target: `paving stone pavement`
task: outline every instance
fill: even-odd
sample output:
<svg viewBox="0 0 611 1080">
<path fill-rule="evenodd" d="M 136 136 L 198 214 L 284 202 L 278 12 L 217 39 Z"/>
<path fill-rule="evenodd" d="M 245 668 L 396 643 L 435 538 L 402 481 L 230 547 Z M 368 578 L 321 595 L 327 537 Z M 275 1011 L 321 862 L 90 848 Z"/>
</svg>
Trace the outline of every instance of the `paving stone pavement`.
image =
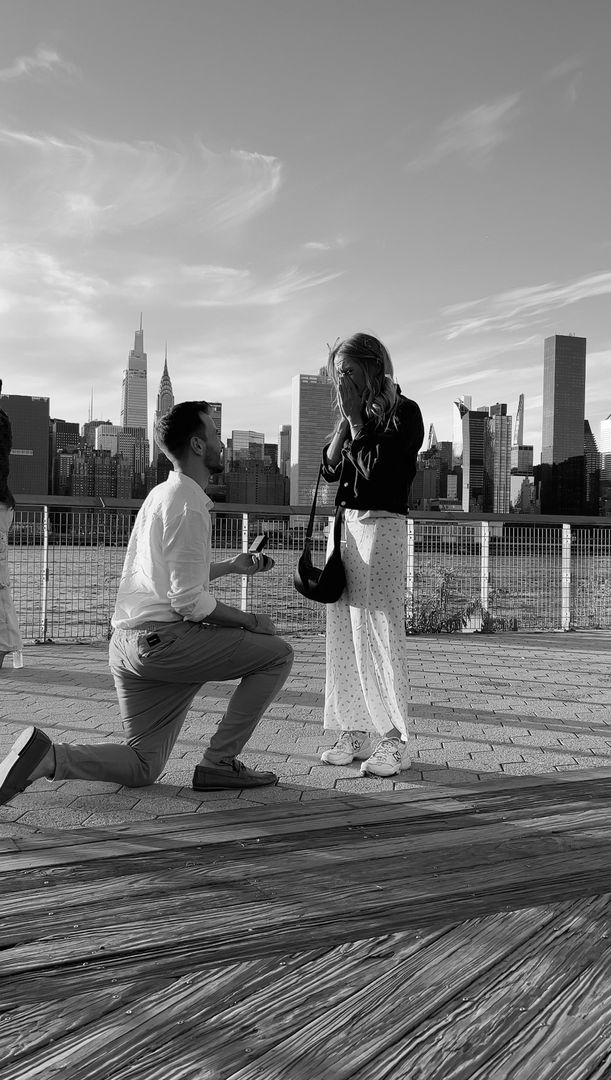
<svg viewBox="0 0 611 1080">
<path fill-rule="evenodd" d="M 134 790 L 109 783 L 38 781 L 0 811 L 0 838 L 10 839 L 55 830 L 108 826 L 177 814 L 322 798 L 349 793 L 374 796 L 407 786 L 420 790 L 431 784 L 449 787 L 507 777 L 611 766 L 611 633 L 602 631 L 561 634 L 526 633 L 408 637 L 412 710 L 412 767 L 395 778 L 381 780 L 360 777 L 358 764 L 342 768 L 322 765 L 319 753 L 335 740 L 323 732 L 324 635 L 290 635 L 297 655 L 292 674 L 281 695 L 266 712 L 243 755 L 248 763 L 278 772 L 280 785 L 255 791 L 198 793 L 190 788 L 193 767 L 200 757 L 202 740 L 217 724 L 234 683 L 208 683 L 197 696 L 163 776 L 156 784 Z M 104 643 L 34 646 L 25 650 L 23 669 L 12 670 L 9 659 L 0 671 L 0 755 L 4 755 L 23 726 L 35 722 L 57 741 L 100 742 L 121 739 L 121 725 Z"/>
</svg>

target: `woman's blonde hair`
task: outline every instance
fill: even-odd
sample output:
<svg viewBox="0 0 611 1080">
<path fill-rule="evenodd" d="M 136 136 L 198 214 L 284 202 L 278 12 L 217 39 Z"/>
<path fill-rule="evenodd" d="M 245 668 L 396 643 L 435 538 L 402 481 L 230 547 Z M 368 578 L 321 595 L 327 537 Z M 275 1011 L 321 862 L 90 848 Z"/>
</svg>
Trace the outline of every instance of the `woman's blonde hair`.
<svg viewBox="0 0 611 1080">
<path fill-rule="evenodd" d="M 398 390 L 394 380 L 393 366 L 387 349 L 379 339 L 363 332 L 358 332 L 345 339 L 339 339 L 330 347 L 327 367 L 328 375 L 334 384 L 336 395 L 336 410 L 340 412 L 338 389 L 339 380 L 335 366 L 335 361 L 338 357 L 348 359 L 359 364 L 363 371 L 365 379 L 365 389 L 364 410 L 367 421 L 373 421 L 377 429 L 386 429 L 394 418 L 398 401 Z"/>
</svg>

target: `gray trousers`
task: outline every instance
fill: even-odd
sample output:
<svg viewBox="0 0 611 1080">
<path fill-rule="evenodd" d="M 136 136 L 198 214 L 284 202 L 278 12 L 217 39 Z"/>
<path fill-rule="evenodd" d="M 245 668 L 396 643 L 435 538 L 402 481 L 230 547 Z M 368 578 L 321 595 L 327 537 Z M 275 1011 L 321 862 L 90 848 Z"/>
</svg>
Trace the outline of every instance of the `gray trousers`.
<svg viewBox="0 0 611 1080">
<path fill-rule="evenodd" d="M 277 695 L 289 675 L 293 660 L 293 650 L 289 644 L 277 636 L 256 634 L 240 628 L 225 628 L 203 623 L 175 622 L 150 631 L 116 630 L 110 642 L 109 661 L 117 692 L 127 742 L 118 744 L 102 743 L 87 745 L 55 743 L 56 768 L 53 780 L 78 779 L 113 782 L 135 787 L 153 783 L 163 770 L 197 691 L 208 681 L 241 680 L 230 699 L 227 709 L 205 751 L 206 760 L 217 762 L 236 756 L 248 741 L 264 711 Z"/>
</svg>

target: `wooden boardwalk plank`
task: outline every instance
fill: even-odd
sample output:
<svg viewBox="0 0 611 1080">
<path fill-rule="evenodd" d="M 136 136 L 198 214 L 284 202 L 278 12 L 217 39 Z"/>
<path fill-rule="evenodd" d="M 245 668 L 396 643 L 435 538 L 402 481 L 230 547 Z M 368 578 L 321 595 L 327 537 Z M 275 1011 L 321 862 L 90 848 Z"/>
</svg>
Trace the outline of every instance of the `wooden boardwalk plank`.
<svg viewBox="0 0 611 1080">
<path fill-rule="evenodd" d="M 611 769 L 569 771 L 553 778 L 545 776 L 504 779 L 472 787 L 450 788 L 430 784 L 432 791 L 400 790 L 382 792 L 374 797 L 351 795 L 302 803 L 285 803 L 278 805 L 242 808 L 199 814 L 182 814 L 140 822 L 116 824 L 111 830 L 103 827 L 37 834 L 31 837 L 12 839 L 6 853 L 77 847 L 83 845 L 123 841 L 146 850 L 173 846 L 175 836 L 187 843 L 190 836 L 202 830 L 204 836 L 215 835 L 215 830 L 227 826 L 268 825 L 267 829 L 261 828 L 256 835 L 274 834 L 274 828 L 312 821 L 315 829 L 335 819 L 346 820 L 356 809 L 374 817 L 377 809 L 404 805 L 404 812 L 424 819 L 436 810 L 449 815 L 471 811 L 482 813 L 494 812 L 531 813 L 539 805 L 550 807 L 553 798 L 561 808 L 569 803 L 583 804 L 598 800 L 607 805 L 611 799 Z M 14 867 L 3 857 L 0 861 L 0 872 Z M 224 829 L 223 835 L 231 840 L 230 830 Z"/>
<path fill-rule="evenodd" d="M 565 805 L 561 810 L 532 819 L 508 820 L 506 815 L 473 815 L 466 818 L 440 820 L 437 815 L 420 819 L 408 819 L 402 814 L 371 821 L 366 825 L 354 824 L 354 819 L 349 819 L 340 827 L 287 832 L 281 826 L 275 834 L 229 842 L 207 843 L 212 838 L 204 832 L 190 834 L 184 843 L 178 840 L 169 849 L 161 849 L 164 870 L 173 867 L 197 873 L 230 866 L 243 867 L 253 863 L 264 867 L 267 860 L 282 857 L 285 868 L 301 868 L 307 860 L 362 861 L 396 854 L 473 846 L 472 858 L 476 859 L 486 843 L 496 841 L 500 844 L 522 836 L 527 843 L 536 837 L 542 848 L 552 841 L 570 847 L 606 839 L 608 834 L 609 813 L 603 808 L 576 809 Z M 90 851 L 88 847 L 81 862 L 52 867 L 42 866 L 8 867 L 0 877 L 0 906 L 13 893 L 22 894 L 22 874 L 27 874 L 30 894 L 37 883 L 54 886 L 65 878 L 73 884 L 89 880 L 106 882 L 109 875 L 104 873 L 104 856 L 99 860 L 89 860 Z M 149 867 L 158 861 L 159 852 L 141 852 L 136 849 L 125 856 L 117 855 L 112 859 L 112 876 L 133 875 L 142 867 Z"/>
<path fill-rule="evenodd" d="M 433 828 L 435 815 L 452 817 L 472 814 L 485 815 L 497 821 L 508 815 L 515 821 L 536 817 L 545 808 L 546 812 L 580 812 L 595 803 L 609 805 L 611 787 L 605 778 L 577 785 L 560 783 L 523 789 L 518 786 L 483 793 L 481 800 L 474 797 L 418 801 L 413 805 L 403 802 L 375 802 L 362 799 L 357 807 L 345 807 L 339 813 L 337 808 L 318 814 L 312 811 L 290 817 L 279 813 L 261 816 L 260 810 L 225 811 L 218 815 L 178 815 L 174 818 L 147 823 L 148 829 L 143 829 L 140 823 L 102 832 L 83 844 L 78 833 L 71 834 L 66 846 L 49 844 L 35 849 L 26 848 L 5 854 L 0 861 L 0 876 L 26 867 L 59 865 L 144 852 L 256 839 L 267 836 L 294 835 L 398 820 L 399 815 L 406 823 L 420 820 Z"/>
<path fill-rule="evenodd" d="M 608 843 L 602 822 L 574 825 L 570 834 L 514 835 L 511 825 L 465 830 L 463 845 L 441 833 L 418 837 L 362 838 L 341 839 L 334 849 L 312 847 L 299 850 L 252 850 L 241 859 L 225 847 L 214 860 L 192 858 L 187 864 L 178 854 L 157 869 L 141 859 L 117 860 L 110 875 L 96 876 L 97 865 L 90 863 L 45 878 L 46 870 L 28 874 L 27 894 L 16 876 L 0 899 L 0 944 L 4 947 L 47 930 L 50 923 L 62 934 L 64 925 L 86 924 L 89 929 L 106 924 L 112 911 L 124 928 L 134 918 L 142 919 L 149 908 L 158 913 L 189 915 L 212 905 L 242 903 L 249 893 L 251 899 L 303 895 L 306 906 L 309 893 L 315 895 L 331 871 L 331 888 L 382 884 L 382 889 L 398 890 L 405 902 L 424 883 L 434 881 L 439 892 L 451 872 L 482 869 L 487 875 L 495 865 L 510 862 L 518 881 L 526 859 L 587 850 L 593 868 L 607 861 Z M 562 870 L 563 857 L 556 864 Z"/>
<path fill-rule="evenodd" d="M 378 1080 L 411 1076 L 440 1077 L 456 1080 L 488 1076 L 488 1061 L 497 1057 L 505 1064 L 515 1036 L 521 1043 L 532 1016 L 542 1011 L 564 993 L 570 1002 L 572 988 L 593 965 L 597 970 L 590 996 L 599 1019 L 604 999 L 601 995 L 600 945 L 604 942 L 607 921 L 603 904 L 593 901 L 589 910 L 582 904 L 581 918 L 572 911 L 541 928 L 540 932 L 501 955 L 495 946 L 511 926 L 508 918 L 494 929 L 492 952 L 487 955 L 488 939 L 469 942 L 469 958 L 474 958 L 461 974 L 456 969 L 456 956 L 442 954 L 437 965 L 429 964 L 410 972 L 395 965 L 389 977 L 374 980 L 360 993 L 361 1001 L 351 1001 L 351 1019 L 356 1016 L 360 1045 L 347 1061 L 345 1050 L 346 1033 L 341 1016 L 328 1011 L 319 1025 L 298 1029 L 286 1042 L 267 1051 L 251 1065 L 227 1074 L 229 1080 L 257 1080 L 262 1074 L 280 1078 L 291 1075 L 277 1063 L 298 1061 L 305 1076 L 329 1076 L 339 1080 Z M 588 1016 L 581 1014 L 568 1035 L 587 1031 Z M 580 932 L 585 918 L 589 933 L 587 949 L 569 947 L 582 944 Z M 599 1054 L 600 1043 L 595 1039 L 588 1056 L 591 1063 Z M 498 1077 L 529 1075 L 523 1072 L 500 1071 Z M 541 964 L 537 955 L 544 946 L 547 963 Z M 465 946 L 458 955 L 466 960 Z M 519 1065 L 523 1068 L 523 1054 L 519 1053 Z"/>
<path fill-rule="evenodd" d="M 74 911 L 68 917 L 54 911 L 45 924 L 28 921 L 27 940 L 5 945 L 0 962 L 1 976 L 68 963 L 83 964 L 98 959 L 102 953 L 125 959 L 148 955 L 166 956 L 181 946 L 202 961 L 230 959 L 237 947 L 245 958 L 284 952 L 291 947 L 311 948 L 322 942 L 328 946 L 385 931 L 438 926 L 483 914 L 598 893 L 601 875 L 608 874 L 608 858 L 593 863 L 589 852 L 581 852 L 573 874 L 567 872 L 565 856 L 558 862 L 527 860 L 524 879 L 517 879 L 512 867 L 496 868 L 492 884 L 490 870 L 471 871 L 435 877 L 404 878 L 377 886 L 327 887 L 319 898 L 300 894 L 298 884 L 279 898 L 248 888 L 230 895 L 219 889 L 216 904 L 212 891 L 200 890 L 197 904 L 181 903 L 178 895 L 165 904 L 143 902 L 119 912 L 111 908 L 108 914 L 88 917 L 85 909 L 75 923 Z"/>
<path fill-rule="evenodd" d="M 249 1012 L 257 1011 L 258 1023 L 263 1019 L 259 1009 L 263 1006 L 277 1010 L 288 1006 L 289 1014 L 296 1005 L 294 1000 L 297 993 L 300 1016 L 299 1026 L 307 1019 L 319 1020 L 320 1002 L 328 991 L 333 992 L 335 981 L 339 984 L 338 999 L 342 1003 L 350 993 L 367 986 L 373 977 L 371 964 L 366 963 L 367 950 L 362 950 L 360 946 L 348 951 L 342 947 L 312 959 L 309 954 L 288 961 L 288 971 L 279 970 L 278 962 L 272 963 L 260 959 L 247 965 L 228 964 L 226 969 L 199 968 L 192 1003 L 205 1023 L 224 1012 L 249 998 Z M 478 933 L 480 954 L 487 961 L 514 948 L 515 934 L 529 940 L 533 933 L 532 924 L 522 928 L 514 916 L 505 932 L 496 924 L 491 931 Z M 417 951 L 417 959 L 410 971 L 418 971 L 423 964 L 421 951 L 414 948 L 414 943 L 398 935 L 392 942 L 388 937 L 375 951 L 376 966 L 391 974 L 403 957 L 411 958 Z M 462 929 L 449 934 L 442 934 L 432 944 L 434 955 L 430 963 L 446 965 L 450 957 L 461 951 L 466 936 L 470 937 L 469 930 Z M 129 1030 L 142 1023 L 142 1016 L 132 1019 L 121 1010 L 113 1022 L 112 1033 L 116 1033 L 116 1025 Z M 108 1022 L 102 1021 L 96 1025 L 100 1032 L 98 1045 L 103 1046 L 108 1038 Z M 553 917 L 548 911 L 534 915 L 535 927 L 546 925 Z M 189 978 L 176 981 L 176 993 L 183 996 L 193 982 Z M 153 993 L 151 1007 L 143 996 L 143 1009 L 151 1008 L 156 1012 L 158 993 Z M 96 1045 L 92 1027 L 88 1032 L 89 1048 L 95 1057 Z M 71 992 L 78 996 L 78 970 Z M 207 998 L 211 1005 L 209 1012 L 199 1012 Z M 206 1053 L 210 1052 L 210 1032 L 207 1032 Z M 337 967 L 341 967 L 341 980 L 337 980 Z M 266 980 L 265 973 L 271 973 L 273 978 Z M 164 1044 L 168 1036 L 167 1030 L 164 1034 Z M 166 974 L 167 986 L 172 985 Z"/>
<path fill-rule="evenodd" d="M 326 800 L 320 805 L 247 808 L 105 829 L 40 838 L 0 855 L 0 1080 L 68 1076 L 73 1080 L 281 1080 L 490 1080 L 565 1080 L 548 1062 L 568 1071 L 566 1080 L 601 1078 L 608 1055 L 608 938 L 611 861 L 609 857 L 609 776 L 518 782 L 411 797 Z"/>
<path fill-rule="evenodd" d="M 225 1009 L 233 1009 L 256 996 L 278 998 L 279 984 L 290 985 L 293 997 L 297 986 L 309 986 L 311 995 L 301 1002 L 301 1010 L 310 1017 L 318 1014 L 320 998 L 329 992 L 339 1000 L 347 999 L 355 989 L 367 983 L 378 970 L 383 970 L 390 958 L 398 953 L 405 958 L 415 955 L 444 934 L 388 938 L 385 946 L 376 939 L 361 942 L 358 951 L 348 955 L 344 949 L 311 951 L 289 955 L 281 960 L 259 958 L 253 961 L 228 963 L 221 968 L 212 965 L 199 967 L 186 980 L 168 969 L 156 974 L 148 985 L 139 986 L 138 980 L 119 988 L 125 996 L 123 1001 L 118 993 L 115 1002 L 103 1002 L 106 1007 L 88 1016 L 78 1015 L 80 998 L 74 978 L 71 987 L 65 980 L 63 998 L 66 1005 L 60 1018 L 48 1008 L 50 986 L 41 984 L 41 1008 L 47 1004 L 48 1025 L 43 1033 L 39 1022 L 26 1050 L 23 1043 L 23 1031 L 19 1036 L 17 1027 L 0 1045 L 7 1060 L 18 1060 L 51 1037 L 60 1035 L 63 1024 L 70 1023 L 71 1031 L 94 1022 L 101 1030 L 108 1029 L 110 1021 L 103 1014 L 117 1013 L 118 1020 L 130 1027 L 135 1021 L 125 1020 L 125 1003 L 140 998 L 143 1002 L 161 994 L 164 998 L 197 982 L 196 992 L 202 1020 L 204 1003 L 208 1003 L 206 1019 L 212 1019 Z M 279 1024 L 290 1025 L 290 1009 L 287 1017 L 279 1016 Z M 341 963 L 343 980 L 337 984 L 337 968 Z M 115 986 L 109 986 L 105 992 L 115 992 Z"/>
<path fill-rule="evenodd" d="M 570 988 L 597 958 L 607 925 L 601 900 L 492 916 L 457 926 L 420 945 L 405 934 L 337 948 L 326 954 L 286 957 L 281 966 L 262 960 L 219 969 L 203 968 L 143 995 L 135 1007 L 126 1009 L 122 1000 L 101 1017 L 83 1017 L 81 1030 L 70 1007 L 66 1007 L 66 1021 L 76 1024 L 56 1049 L 19 1045 L 5 1047 L 16 1068 L 2 1072 L 3 1080 L 22 1080 L 24 1058 L 28 1077 L 49 1076 L 69 1057 L 71 1080 L 116 1080 L 133 1075 L 142 1080 L 170 1077 L 222 1076 L 228 1080 L 290 1080 L 296 1076 L 370 1079 L 412 1076 L 464 1078 L 481 1074 L 467 1071 L 506 1053 L 513 1040 L 528 1044 L 530 1024 L 542 994 L 542 1007 L 563 992 L 571 999 Z M 543 947 L 554 950 L 554 978 L 546 978 L 552 963 L 541 965 L 537 958 Z M 587 1028 L 588 1018 L 582 1013 L 572 1025 L 573 1035 Z M 494 1007 L 495 993 L 499 993 L 506 1022 L 504 1028 Z M 447 1030 L 450 1055 L 446 1056 L 437 1035 Z M 602 1048 L 597 1040 L 587 1055 L 590 1065 Z M 581 949 L 580 929 L 588 929 L 588 950 Z M 597 982 L 590 996 L 600 1015 Z M 529 995 L 524 1008 L 524 980 L 529 980 Z M 565 963 L 565 942 L 571 959 Z"/>
<path fill-rule="evenodd" d="M 608 841 L 599 810 L 574 821 L 570 833 L 553 833 L 554 818 L 549 820 L 550 834 L 517 834 L 511 825 L 479 827 L 459 833 L 429 834 L 423 837 L 343 838 L 332 848 L 308 848 L 289 851 L 254 848 L 241 857 L 225 847 L 213 861 L 192 859 L 187 865 L 178 853 L 157 868 L 141 858 L 114 861 L 112 876 L 96 877 L 97 866 L 90 863 L 51 879 L 41 878 L 43 872 L 29 873 L 27 895 L 17 877 L 0 899 L 0 942 L 3 947 L 42 934 L 52 925 L 56 936 L 67 936 L 72 926 L 86 924 L 89 931 L 107 925 L 111 912 L 124 929 L 135 921 L 143 922 L 149 909 L 161 919 L 178 915 L 187 920 L 190 914 L 219 906 L 280 897 L 285 900 L 302 898 L 307 911 L 310 894 L 315 904 L 321 882 L 325 880 L 326 900 L 347 887 L 361 891 L 369 885 L 390 894 L 398 893 L 406 904 L 419 897 L 435 883 L 436 892 L 443 892 L 446 882 L 455 895 L 466 870 L 472 892 L 483 870 L 485 877 L 498 864 L 505 875 L 508 862 L 518 883 L 531 870 L 532 860 L 555 859 L 552 865 L 562 872 L 565 852 L 585 852 L 593 870 L 606 864 Z M 326 883 L 327 872 L 332 871 L 332 880 Z"/>
</svg>

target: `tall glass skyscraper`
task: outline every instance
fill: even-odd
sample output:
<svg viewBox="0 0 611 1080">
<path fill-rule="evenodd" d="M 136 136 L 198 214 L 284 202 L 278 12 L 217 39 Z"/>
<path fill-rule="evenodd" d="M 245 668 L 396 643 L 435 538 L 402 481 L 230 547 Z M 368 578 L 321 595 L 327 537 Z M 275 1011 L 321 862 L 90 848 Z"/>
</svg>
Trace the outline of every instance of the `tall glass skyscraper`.
<svg viewBox="0 0 611 1080">
<path fill-rule="evenodd" d="M 600 515 L 601 483 L 601 455 L 589 422 L 586 418 L 584 425 L 585 486 L 585 512 L 589 515 L 596 516 Z"/>
<path fill-rule="evenodd" d="M 15 496 L 22 494 L 47 495 L 49 486 L 49 399 L 45 397 L 35 397 L 23 395 L 0 395 L 0 406 L 7 414 L 11 423 L 12 433 L 12 448 L 10 458 L 9 486 Z"/>
<path fill-rule="evenodd" d="M 600 422 L 600 435 L 599 446 L 601 457 L 601 466 L 608 479 L 611 480 L 611 415 L 610 415 Z"/>
<path fill-rule="evenodd" d="M 452 440 L 453 446 L 452 467 L 460 466 L 462 462 L 463 450 L 463 413 L 461 410 L 461 405 L 467 410 L 471 410 L 472 406 L 472 395 L 461 395 L 454 403 L 458 412 L 453 412 L 453 436 Z"/>
<path fill-rule="evenodd" d="M 464 403 L 464 398 L 455 403 L 460 416 L 462 429 L 461 450 L 463 475 L 462 506 L 465 512 L 480 512 L 484 510 L 487 499 L 486 466 L 488 411 L 472 410 Z"/>
<path fill-rule="evenodd" d="M 512 417 L 507 415 L 507 405 L 499 403 L 492 406 L 482 406 L 473 411 L 460 401 L 456 403 L 462 424 L 462 462 L 463 480 L 462 507 L 465 512 L 482 512 L 509 513 L 511 505 L 511 457 Z"/>
<path fill-rule="evenodd" d="M 543 420 L 541 466 L 541 512 L 553 514 L 578 514 L 584 511 L 585 485 L 584 430 L 585 408 L 586 339 L 570 335 L 555 335 L 544 340 Z"/>
<path fill-rule="evenodd" d="M 290 477 L 291 434 L 291 425 L 284 424 L 280 426 L 278 436 L 278 465 L 283 476 Z"/>
<path fill-rule="evenodd" d="M 611 414 L 600 422 L 600 440 L 599 440 L 601 471 L 601 485 L 602 505 L 601 512 L 606 515 L 611 514 Z"/>
<path fill-rule="evenodd" d="M 334 424 L 333 408 L 334 388 L 324 369 L 317 375 L 299 374 L 292 379 L 291 445 L 290 504 L 305 506 L 312 501 L 320 464 L 322 448 L 329 440 Z M 319 505 L 333 505 L 336 487 L 322 482 L 319 491 Z"/>
<path fill-rule="evenodd" d="M 130 351 L 128 359 L 128 367 L 124 371 L 122 387 L 121 416 L 121 427 L 138 428 L 144 428 L 148 437 L 147 378 L 147 356 L 143 348 L 143 333 L 141 316 L 139 329 L 135 333 L 135 339 L 134 348 Z"/>
<path fill-rule="evenodd" d="M 494 513 L 509 514 L 511 506 L 511 459 L 512 417 L 506 415 L 506 406 L 504 412 L 492 411 L 498 407 L 494 406 L 490 408 L 490 417 L 488 421 L 489 459 L 489 465 L 488 470 L 491 475 L 492 485 L 492 505 L 484 508 Z"/>
</svg>

